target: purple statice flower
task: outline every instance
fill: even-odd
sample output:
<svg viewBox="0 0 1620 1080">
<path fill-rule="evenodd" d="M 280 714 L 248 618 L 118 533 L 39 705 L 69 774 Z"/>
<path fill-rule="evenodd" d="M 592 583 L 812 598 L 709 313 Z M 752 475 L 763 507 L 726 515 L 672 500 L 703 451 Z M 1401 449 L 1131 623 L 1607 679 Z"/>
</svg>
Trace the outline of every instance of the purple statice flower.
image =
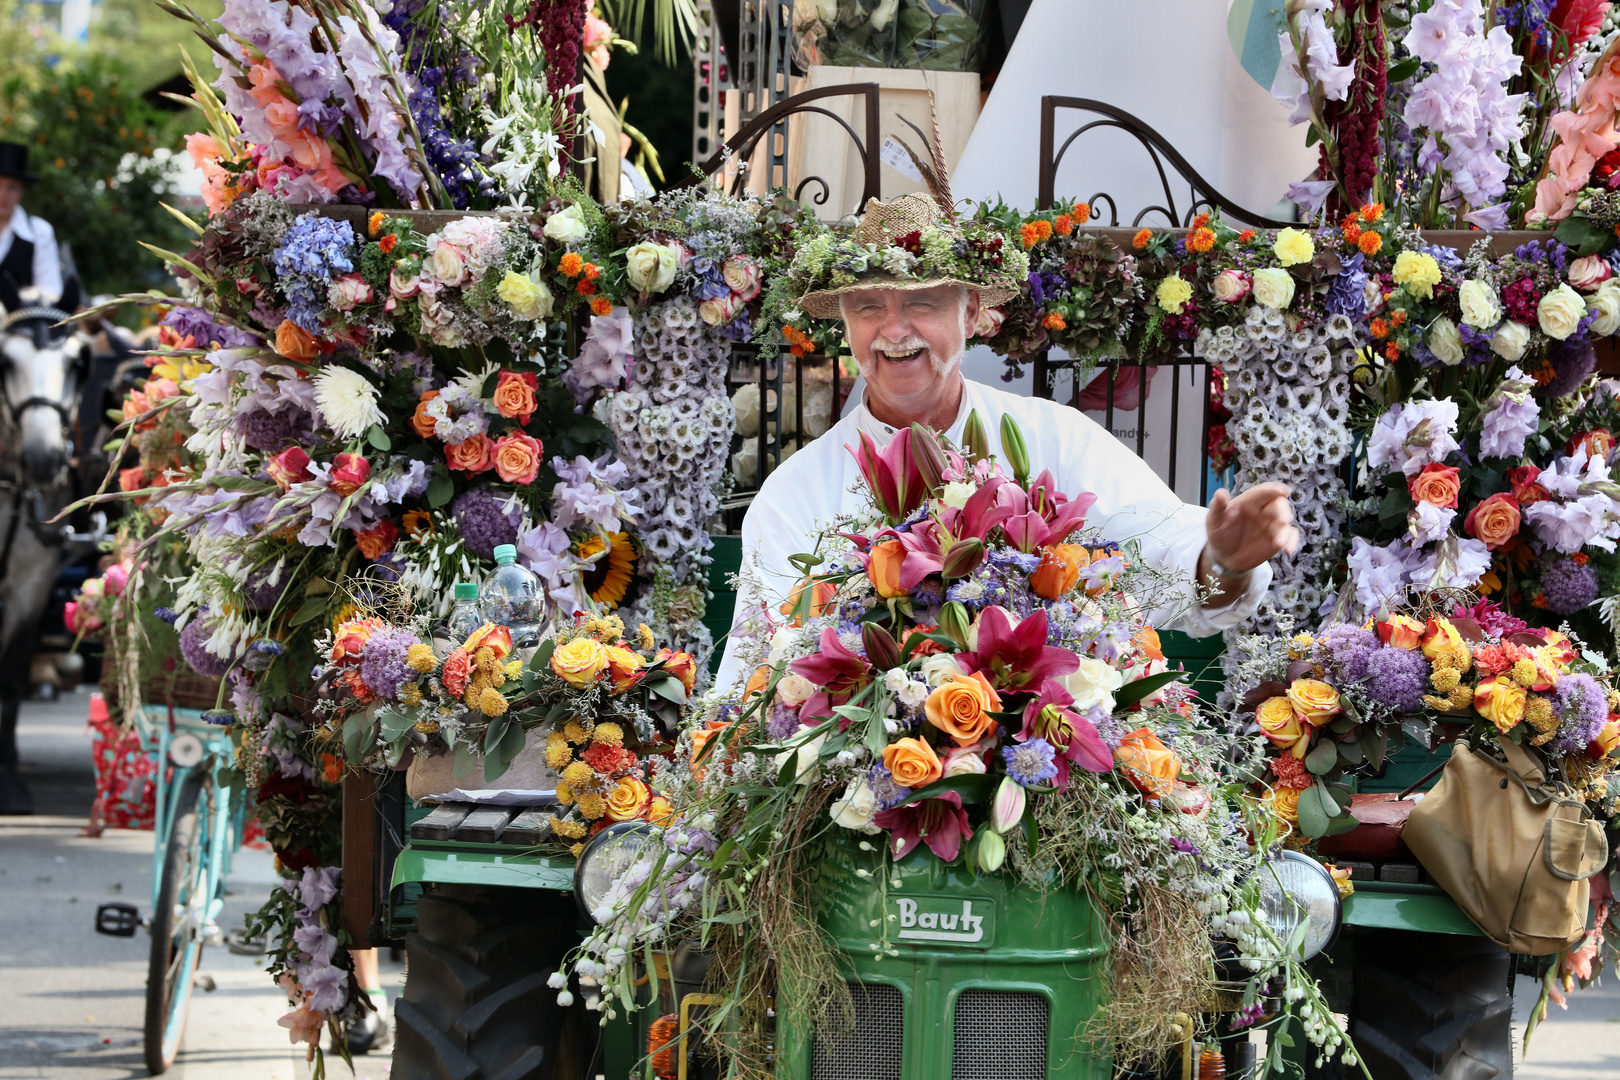
<svg viewBox="0 0 1620 1080">
<path fill-rule="evenodd" d="M 179 642 L 182 657 L 197 674 L 213 678 L 223 677 L 231 667 L 232 659 L 219 657 L 206 649 L 206 643 L 215 631 L 215 622 L 203 611 L 194 616 L 180 633 Z"/>
<path fill-rule="evenodd" d="M 1564 397 L 1574 392 L 1594 370 L 1596 365 L 1595 349 L 1589 341 L 1554 342 L 1547 354 L 1548 362 L 1554 373 L 1552 380 L 1544 386 L 1544 393 L 1551 398 Z"/>
<path fill-rule="evenodd" d="M 313 421 L 310 415 L 301 408 L 289 407 L 276 412 L 270 412 L 258 409 L 248 410 L 238 415 L 236 425 L 238 433 L 249 448 L 273 455 L 292 444 L 302 442 L 313 430 Z"/>
<path fill-rule="evenodd" d="M 882 765 L 874 765 L 866 774 L 865 781 L 878 806 L 885 810 L 894 808 L 911 794 L 912 789 L 895 782 L 889 769 Z"/>
<path fill-rule="evenodd" d="M 1416 712 L 1423 707 L 1422 697 L 1428 690 L 1429 664 L 1421 652 L 1383 645 L 1366 659 L 1365 693 L 1373 700 L 1401 712 Z"/>
<path fill-rule="evenodd" d="M 1553 9 L 1556 5 L 1556 0 L 1520 0 L 1513 3 L 1504 3 L 1497 8 L 1497 23 L 1515 32 L 1515 36 L 1526 35 L 1539 47 L 1546 48 L 1550 43 L 1550 34 L 1546 25 Z"/>
<path fill-rule="evenodd" d="M 468 551 L 483 558 L 493 558 L 493 551 L 496 546 L 515 543 L 522 518 L 522 510 L 515 500 L 504 497 L 484 488 L 475 488 L 462 493 L 451 504 L 451 516 L 456 520 L 460 536 Z M 508 502 L 514 504 L 508 509 Z"/>
<path fill-rule="evenodd" d="M 989 552 L 988 562 L 999 568 L 1010 568 L 1025 574 L 1032 574 L 1041 564 L 1042 556 L 1034 553 L 1025 553 L 1012 549 L 997 549 Z"/>
<path fill-rule="evenodd" d="M 1056 777 L 1058 771 L 1055 762 L 1055 748 L 1045 740 L 1038 737 L 1021 744 L 1004 747 L 1002 751 L 1007 775 L 1027 788 Z"/>
<path fill-rule="evenodd" d="M 1315 649 L 1316 658 L 1326 669 L 1333 680 L 1344 683 L 1359 683 L 1366 677 L 1368 660 L 1381 646 L 1376 633 L 1348 623 L 1342 623 L 1327 628 L 1317 638 Z"/>
<path fill-rule="evenodd" d="M 1341 272 L 1331 279 L 1328 292 L 1323 302 L 1324 310 L 1329 314 L 1341 314 L 1358 321 L 1366 315 L 1366 301 L 1365 288 L 1368 277 L 1363 267 L 1364 255 L 1358 252 L 1352 256 L 1343 260 Z M 1327 182 L 1331 188 L 1333 182 Z"/>
<path fill-rule="evenodd" d="M 1598 575 L 1592 565 L 1582 565 L 1572 558 L 1553 558 L 1544 563 L 1541 579 L 1541 592 L 1546 602 L 1546 609 L 1558 615 L 1567 615 L 1586 608 L 1597 599 L 1599 591 Z"/>
<path fill-rule="evenodd" d="M 1538 430 L 1540 415 L 1539 404 L 1531 395 L 1534 383 L 1515 365 L 1508 370 L 1506 379 L 1486 402 L 1482 416 L 1479 448 L 1481 456 L 1517 459 L 1523 454 L 1526 439 Z"/>
<path fill-rule="evenodd" d="M 1562 752 L 1573 753 L 1583 750 L 1597 735 L 1607 721 L 1608 709 L 1606 693 L 1601 685 L 1591 676 L 1584 674 L 1567 674 L 1558 680 L 1551 691 L 1555 710 L 1560 722 L 1554 746 Z"/>
<path fill-rule="evenodd" d="M 374 632 L 365 644 L 360 667 L 360 676 L 365 685 L 380 697 L 387 700 L 397 700 L 403 687 L 417 679 L 419 675 L 405 662 L 408 648 L 419 642 L 414 634 L 402 628 L 387 627 Z"/>
<path fill-rule="evenodd" d="M 336 276 L 354 271 L 360 241 L 349 223 L 323 217 L 311 212 L 298 217 L 273 256 L 273 263 L 281 290 L 292 304 L 287 317 L 304 330 L 318 334 L 323 330 L 319 315 L 327 302 L 328 286 Z"/>
</svg>

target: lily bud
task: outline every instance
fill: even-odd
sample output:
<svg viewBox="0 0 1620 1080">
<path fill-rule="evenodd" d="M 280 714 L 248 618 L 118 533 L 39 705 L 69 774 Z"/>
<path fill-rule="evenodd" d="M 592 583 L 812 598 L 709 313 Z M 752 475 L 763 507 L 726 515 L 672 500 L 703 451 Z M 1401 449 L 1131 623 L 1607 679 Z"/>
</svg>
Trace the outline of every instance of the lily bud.
<svg viewBox="0 0 1620 1080">
<path fill-rule="evenodd" d="M 991 813 L 991 828 L 997 833 L 1004 833 L 1017 826 L 1023 817 L 1026 807 L 1026 794 L 1023 786 L 1011 778 L 1004 778 L 994 797 Z"/>
<path fill-rule="evenodd" d="M 900 661 L 899 647 L 892 635 L 878 623 L 868 622 L 862 626 L 862 637 L 868 660 L 879 669 L 886 670 L 897 666 Z"/>
<path fill-rule="evenodd" d="M 963 446 L 970 466 L 990 457 L 988 437 L 983 421 L 976 410 L 970 410 L 964 429 Z"/>
<path fill-rule="evenodd" d="M 1016 421 L 1010 414 L 1003 414 L 1001 426 L 1001 439 L 1003 453 L 1018 485 L 1023 486 L 1027 484 L 1030 468 L 1028 452 L 1021 430 Z"/>
<path fill-rule="evenodd" d="M 935 497 L 943 490 L 945 470 L 948 464 L 942 447 L 936 434 L 919 423 L 913 422 L 910 428 L 912 448 L 915 462 L 929 497 Z"/>
<path fill-rule="evenodd" d="M 959 643 L 965 645 L 968 639 L 969 629 L 969 621 L 965 606 L 954 600 L 946 603 L 942 606 L 939 618 L 939 628 Z"/>
<path fill-rule="evenodd" d="M 976 538 L 968 538 L 953 543 L 942 561 L 942 576 L 948 580 L 966 577 L 978 568 L 984 557 L 984 544 Z"/>
<path fill-rule="evenodd" d="M 1006 855 L 1006 844 L 1000 835 L 992 830 L 981 834 L 977 848 L 977 858 L 979 869 L 987 873 L 994 873 L 1002 866 Z"/>
</svg>

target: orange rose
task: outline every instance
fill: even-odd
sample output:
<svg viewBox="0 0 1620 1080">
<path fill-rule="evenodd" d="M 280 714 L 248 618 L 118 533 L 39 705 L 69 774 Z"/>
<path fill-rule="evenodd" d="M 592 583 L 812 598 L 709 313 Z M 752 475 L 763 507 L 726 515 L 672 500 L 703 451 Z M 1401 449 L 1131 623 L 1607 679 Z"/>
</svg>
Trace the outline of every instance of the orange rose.
<svg viewBox="0 0 1620 1080">
<path fill-rule="evenodd" d="M 461 647 L 470 654 L 475 653 L 479 648 L 489 647 L 497 659 L 503 659 L 510 655 L 513 649 L 513 644 L 510 631 L 506 626 L 492 623 L 485 623 L 470 634 Z"/>
<path fill-rule="evenodd" d="M 1322 726 L 1341 711 L 1340 696 L 1337 690 L 1328 683 L 1315 679 L 1302 678 L 1293 681 L 1287 693 L 1290 703 L 1303 720 L 1317 727 Z"/>
<path fill-rule="evenodd" d="M 493 398 L 497 410 L 501 416 L 518 420 L 519 425 L 526 425 L 537 407 L 536 393 L 538 385 L 537 374 L 502 371 L 499 375 Z"/>
<path fill-rule="evenodd" d="M 902 738 L 884 748 L 883 762 L 897 784 L 914 789 L 924 786 L 941 778 L 943 769 L 940 759 L 929 744 L 919 738 Z"/>
<path fill-rule="evenodd" d="M 1480 715 L 1494 724 L 1500 732 L 1506 733 L 1519 723 L 1523 718 L 1528 695 L 1526 689 L 1518 685 L 1506 674 L 1491 680 L 1481 681 L 1475 690 L 1474 707 Z"/>
<path fill-rule="evenodd" d="M 626 776 L 619 779 L 607 797 L 606 819 L 613 822 L 628 821 L 638 819 L 649 810 L 651 802 L 651 791 L 644 782 L 632 776 Z"/>
<path fill-rule="evenodd" d="M 887 539 L 872 546 L 866 572 L 880 596 L 891 598 L 905 595 L 906 591 L 900 584 L 900 570 L 905 554 L 902 544 L 898 539 Z"/>
<path fill-rule="evenodd" d="M 494 443 L 484 434 L 479 433 L 460 443 L 445 446 L 446 459 L 449 469 L 471 474 L 475 474 L 487 471 L 495 466 L 494 455 Z"/>
<path fill-rule="evenodd" d="M 925 711 L 928 721 L 963 747 L 973 745 L 997 727 L 997 721 L 987 713 L 1001 710 L 1000 698 L 981 673 L 976 672 L 970 676 L 957 674 L 950 677 L 950 681 L 932 691 L 926 700 Z"/>
<path fill-rule="evenodd" d="M 378 618 L 352 619 L 339 625 L 334 634 L 334 639 L 328 655 L 329 663 L 346 667 L 358 665 L 365 645 L 374 631 L 381 629 L 386 625 Z"/>
<path fill-rule="evenodd" d="M 118 473 L 120 490 L 126 492 L 140 490 L 146 486 L 146 479 L 144 467 L 139 466 L 126 469 L 120 469 Z"/>
<path fill-rule="evenodd" d="M 1457 508 L 1460 487 L 1459 470 L 1455 467 L 1435 464 L 1431 464 L 1424 467 L 1420 473 L 1408 481 L 1409 492 L 1414 502 L 1426 502 L 1440 508 Z"/>
<path fill-rule="evenodd" d="M 1266 699 L 1257 709 L 1256 720 L 1266 738 L 1275 744 L 1288 749 L 1297 757 L 1304 757 L 1312 731 L 1308 724 L 1302 723 L 1289 698 L 1281 695 Z"/>
<path fill-rule="evenodd" d="M 502 480 L 513 484 L 531 484 L 536 477 L 540 466 L 543 446 L 539 440 L 520 432 L 514 432 L 506 435 L 493 444 L 492 455 L 495 469 Z"/>
<path fill-rule="evenodd" d="M 1388 620 L 1377 623 L 1376 628 L 1380 640 L 1387 645 L 1410 650 L 1418 648 L 1421 643 L 1424 625 L 1409 616 L 1397 614 L 1391 616 Z"/>
<path fill-rule="evenodd" d="M 687 653 L 663 648 L 654 657 L 654 664 L 662 663 L 664 672 L 677 678 L 687 693 L 691 693 L 695 686 L 697 667 L 695 658 Z"/>
<path fill-rule="evenodd" d="M 727 721 L 716 721 L 712 720 L 707 722 L 704 728 L 692 730 L 690 736 L 692 747 L 690 758 L 691 763 L 696 766 L 709 741 L 729 727 L 731 723 Z M 695 772 L 701 778 L 706 767 L 701 765 Z"/>
<path fill-rule="evenodd" d="M 655 794 L 651 797 L 647 813 L 647 819 L 653 824 L 663 826 L 669 821 L 673 813 L 673 807 L 669 799 L 664 796 Z"/>
<path fill-rule="evenodd" d="M 358 547 L 366 558 L 374 560 L 393 550 L 400 535 L 400 528 L 391 521 L 385 519 L 372 529 L 354 531 Z"/>
<path fill-rule="evenodd" d="M 608 670 L 615 693 L 621 693 L 631 688 L 641 679 L 645 662 L 641 655 L 621 646 L 612 645 L 604 647 L 608 658 Z"/>
<path fill-rule="evenodd" d="M 1142 727 L 1124 736 L 1115 752 L 1115 757 L 1124 768 L 1128 779 L 1144 794 L 1154 799 L 1161 799 L 1174 792 L 1181 770 L 1179 758 L 1162 743 L 1149 728 Z"/>
<path fill-rule="evenodd" d="M 1607 429 L 1597 428 L 1572 437 L 1567 444 L 1567 453 L 1572 456 L 1580 449 L 1584 449 L 1589 459 L 1606 458 L 1614 445 L 1614 437 Z"/>
<path fill-rule="evenodd" d="M 1499 492 L 1478 504 L 1470 511 L 1465 520 L 1464 529 L 1468 534 L 1484 542 L 1488 550 L 1496 550 L 1510 543 L 1518 534 L 1521 523 L 1520 505 L 1511 493 Z"/>
<path fill-rule="evenodd" d="M 827 581 L 820 581 L 815 583 L 811 590 L 809 617 L 814 618 L 824 614 L 836 593 L 836 585 Z M 794 587 L 788 599 L 779 606 L 780 614 L 794 616 L 790 624 L 796 627 L 802 625 L 802 620 L 794 612 L 805 589 L 809 583 L 809 578 L 804 578 Z"/>
<path fill-rule="evenodd" d="M 439 397 L 441 392 L 437 390 L 426 390 L 420 395 L 419 403 L 409 422 L 411 428 L 420 437 L 424 439 L 432 437 L 435 431 L 436 421 L 425 412 L 428 404 Z"/>
<path fill-rule="evenodd" d="M 1030 577 L 1031 589 L 1044 599 L 1057 600 L 1075 587 L 1079 580 L 1082 569 L 1090 563 L 1089 551 L 1081 545 L 1059 544 L 1043 547 L 1041 564 Z"/>
<path fill-rule="evenodd" d="M 1159 634 L 1156 629 L 1150 626 L 1145 626 L 1133 637 L 1132 642 L 1143 654 L 1148 661 L 1161 661 L 1165 659 Z"/>
<path fill-rule="evenodd" d="M 312 335 L 288 319 L 284 319 L 276 329 L 274 351 L 281 356 L 296 361 L 307 362 L 316 358 L 320 352 L 318 343 Z"/>
<path fill-rule="evenodd" d="M 1610 755 L 1620 744 L 1620 715 L 1610 714 L 1609 719 L 1587 748 L 1588 757 L 1596 759 Z"/>
</svg>

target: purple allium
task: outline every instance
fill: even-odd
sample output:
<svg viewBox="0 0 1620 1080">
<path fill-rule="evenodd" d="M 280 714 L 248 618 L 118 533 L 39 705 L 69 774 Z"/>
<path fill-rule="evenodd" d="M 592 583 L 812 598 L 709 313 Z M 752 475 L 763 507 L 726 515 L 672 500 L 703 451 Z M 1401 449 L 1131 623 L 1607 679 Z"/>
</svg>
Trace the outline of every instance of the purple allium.
<svg viewBox="0 0 1620 1080">
<path fill-rule="evenodd" d="M 773 708 L 766 726 L 767 733 L 772 740 L 780 742 L 792 737 L 801 727 L 797 711 L 778 704 Z"/>
<path fill-rule="evenodd" d="M 416 635 L 402 628 L 388 627 L 374 632 L 366 642 L 360 666 L 360 676 L 365 685 L 380 697 L 387 700 L 396 700 L 405 685 L 416 680 L 419 676 L 406 662 L 407 650 L 418 641 Z"/>
<path fill-rule="evenodd" d="M 879 807 L 884 810 L 891 809 L 906 799 L 911 793 L 911 788 L 896 783 L 889 769 L 881 765 L 874 765 L 866 775 L 866 783 Z"/>
<path fill-rule="evenodd" d="M 257 613 L 267 614 L 274 610 L 276 604 L 281 599 L 291 582 L 292 575 L 284 568 L 276 576 L 276 566 L 266 565 L 250 573 L 242 588 L 244 598 L 249 606 Z M 276 578 L 272 585 L 271 581 L 272 575 Z"/>
<path fill-rule="evenodd" d="M 493 551 L 496 546 L 515 543 L 522 512 L 515 502 L 511 510 L 505 509 L 508 499 L 484 488 L 470 490 L 457 497 L 451 504 L 451 514 L 456 520 L 460 536 L 468 551 L 486 559 L 493 558 Z"/>
<path fill-rule="evenodd" d="M 1556 558 L 1547 561 L 1542 571 L 1541 588 L 1548 610 L 1556 614 L 1565 615 L 1584 609 L 1597 599 L 1599 588 L 1597 572 L 1589 565 L 1581 565 L 1571 558 Z"/>
<path fill-rule="evenodd" d="M 1357 683 L 1366 677 L 1368 660 L 1381 646 L 1376 633 L 1345 622 L 1329 627 L 1318 636 L 1315 649 L 1316 659 L 1321 662 L 1335 681 L 1343 683 Z"/>
<path fill-rule="evenodd" d="M 255 450 L 268 453 L 276 453 L 290 445 L 299 442 L 314 429 L 312 419 L 302 408 L 286 407 L 277 412 L 254 409 L 242 413 L 237 420 L 237 429 L 245 444 Z"/>
<path fill-rule="evenodd" d="M 1544 388 L 1545 395 L 1553 398 L 1566 396 L 1574 392 L 1594 370 L 1596 362 L 1594 347 L 1588 341 L 1572 342 L 1554 342 L 1549 350 L 1547 359 L 1554 372 L 1553 378 Z"/>
<path fill-rule="evenodd" d="M 205 677 L 219 678 L 224 676 L 231 666 L 231 659 L 219 657 L 206 650 L 205 644 L 215 629 L 215 620 L 207 617 L 205 613 L 200 612 L 191 619 L 180 633 L 179 641 L 182 657 L 196 673 Z"/>
<path fill-rule="evenodd" d="M 1416 712 L 1422 708 L 1422 698 L 1428 688 L 1429 665 L 1421 652 L 1392 646 L 1383 646 L 1366 659 L 1367 680 L 1364 685 L 1367 695 L 1375 701 L 1401 712 Z"/>
<path fill-rule="evenodd" d="M 1055 748 L 1045 740 L 1037 737 L 1023 743 L 1003 748 L 1002 753 L 1008 777 L 1027 787 L 1056 777 L 1058 771 L 1055 762 Z"/>
<path fill-rule="evenodd" d="M 1608 711 L 1607 696 L 1602 686 L 1591 676 L 1584 674 L 1567 674 L 1558 680 L 1551 691 L 1555 710 L 1560 722 L 1554 746 L 1562 752 L 1573 753 L 1583 750 L 1597 735 L 1607 721 Z"/>
</svg>

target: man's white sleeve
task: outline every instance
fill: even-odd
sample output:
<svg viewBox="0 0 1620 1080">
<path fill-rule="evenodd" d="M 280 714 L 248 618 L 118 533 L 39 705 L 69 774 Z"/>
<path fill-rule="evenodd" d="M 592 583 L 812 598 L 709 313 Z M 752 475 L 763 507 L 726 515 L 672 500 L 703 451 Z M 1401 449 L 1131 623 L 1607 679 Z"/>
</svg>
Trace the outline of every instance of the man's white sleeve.
<svg viewBox="0 0 1620 1080">
<path fill-rule="evenodd" d="M 792 504 L 792 500 L 779 498 L 767 488 L 762 490 L 749 506 L 742 527 L 742 559 L 731 631 L 726 640 L 722 661 L 715 678 L 715 686 L 722 689 L 739 686 L 743 679 L 741 651 L 756 629 L 751 623 L 764 624 L 763 615 L 784 599 L 794 582 L 781 574 L 791 570 L 790 556 L 806 548 L 808 525 L 783 509 L 783 503 Z"/>
<path fill-rule="evenodd" d="M 41 218 L 30 216 L 34 236 L 33 271 L 35 285 L 47 301 L 53 303 L 61 297 L 64 289 L 58 246 L 53 227 Z"/>
</svg>

